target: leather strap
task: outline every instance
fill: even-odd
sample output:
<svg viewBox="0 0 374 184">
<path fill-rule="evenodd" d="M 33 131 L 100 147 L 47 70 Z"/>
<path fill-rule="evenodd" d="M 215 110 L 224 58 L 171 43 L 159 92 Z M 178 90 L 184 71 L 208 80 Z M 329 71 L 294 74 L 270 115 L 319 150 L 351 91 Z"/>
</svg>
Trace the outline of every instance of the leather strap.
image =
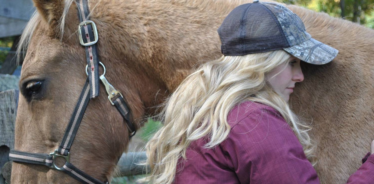
<svg viewBox="0 0 374 184">
<path fill-rule="evenodd" d="M 54 154 L 58 153 L 57 157 L 61 156 L 64 157 L 69 157 L 71 147 L 73 143 L 81 122 L 86 109 L 88 105 L 90 100 L 89 95 L 90 88 L 89 79 L 87 78 L 77 103 L 65 132 L 64 136 L 56 153 L 46 154 L 31 153 L 13 150 L 10 151 L 9 157 L 11 161 L 32 164 L 42 165 L 47 166 L 53 169 L 57 168 L 53 164 Z M 131 120 L 131 114 L 130 109 L 125 101 L 121 95 L 118 95 L 111 99 L 114 105 L 120 113 L 125 120 L 129 129 L 130 133 L 130 138 L 135 135 L 136 131 L 135 127 Z M 67 160 L 63 167 L 56 169 L 63 171 L 70 176 L 83 183 L 104 184 L 104 183 L 90 176 L 77 168 L 73 165 Z"/>
<path fill-rule="evenodd" d="M 79 98 L 78 102 L 74 110 L 73 114 L 67 127 L 62 141 L 58 149 L 58 153 L 62 156 L 68 157 L 70 153 L 69 153 L 75 137 L 86 109 L 90 100 L 89 95 L 90 88 L 89 84 L 89 80 L 87 79 L 84 86 Z M 31 153 L 13 150 L 11 150 L 9 156 L 10 160 L 16 162 L 27 163 L 31 164 L 44 165 L 49 167 L 53 169 L 56 169 L 53 164 L 53 153 L 49 154 L 43 154 Z M 90 176 L 77 168 L 73 165 L 67 160 L 65 164 L 62 168 L 57 169 L 62 171 L 66 173 L 72 177 L 83 183 L 94 184 L 104 184 L 104 183 Z"/>
<path fill-rule="evenodd" d="M 11 150 L 9 156 L 10 160 L 17 162 L 41 165 L 47 166 L 53 169 L 59 170 L 64 172 L 70 176 L 83 183 L 96 184 L 104 184 L 104 183 L 88 175 L 74 166 L 69 162 L 70 150 L 73 143 L 86 109 L 91 98 L 96 98 L 99 94 L 99 68 L 98 63 L 99 63 L 96 45 L 98 38 L 97 29 L 95 23 L 89 20 L 89 10 L 87 0 L 75 0 L 78 8 L 78 14 L 81 24 L 79 25 L 80 39 L 81 44 L 85 47 L 87 64 L 88 68 L 87 73 L 88 77 L 83 88 L 76 106 L 71 117 L 63 138 L 58 149 L 54 152 L 49 154 L 43 154 L 22 152 L 22 151 Z M 136 128 L 132 121 L 130 109 L 120 93 L 119 93 L 110 100 L 120 113 L 126 122 L 130 133 L 130 139 L 136 132 Z M 54 159 L 59 157 L 63 157 L 66 162 L 61 168 L 54 164 Z M 106 80 L 104 76 L 103 77 L 106 82 L 102 82 L 106 88 L 112 88 L 116 91 Z"/>
<path fill-rule="evenodd" d="M 67 162 L 63 167 L 63 170 L 61 170 L 70 176 L 83 183 L 92 184 L 106 184 L 109 182 L 102 182 L 88 175 L 82 171 L 77 168 L 73 165 L 71 163 Z"/>
<path fill-rule="evenodd" d="M 83 119 L 84 114 L 90 100 L 89 95 L 90 88 L 88 79 L 87 79 L 84 86 L 79 98 L 78 102 L 76 105 L 67 127 L 63 138 L 58 149 L 58 152 L 62 155 L 68 155 L 70 151 L 70 149 L 73 143 L 78 130 L 82 119 Z"/>
<path fill-rule="evenodd" d="M 98 96 L 99 94 L 99 64 L 98 66 L 99 61 L 97 51 L 97 46 L 98 45 L 94 44 L 89 46 L 85 46 L 86 55 L 86 59 L 88 67 L 88 76 L 90 84 L 90 98 L 94 98 Z M 77 0 L 76 3 L 77 4 L 78 14 L 80 22 L 83 22 L 89 20 L 89 10 L 87 0 Z M 95 39 L 93 30 L 93 26 L 91 24 L 87 24 L 87 25 L 80 26 L 79 29 L 81 29 L 82 34 L 82 38 L 85 43 L 91 42 Z"/>
<path fill-rule="evenodd" d="M 40 154 L 23 152 L 14 150 L 10 150 L 9 157 L 10 160 L 16 162 L 26 163 L 40 165 L 44 165 L 50 167 L 52 166 L 52 157 L 49 156 L 51 155 L 45 154 Z"/>
<path fill-rule="evenodd" d="M 51 155 L 45 154 L 30 153 L 12 150 L 11 150 L 9 155 L 9 159 L 12 161 L 16 162 L 32 164 L 48 166 L 48 167 L 53 168 L 53 158 Z M 77 168 L 69 162 L 67 162 L 59 169 L 62 171 L 77 180 L 83 183 L 90 184 L 106 184 L 109 182 L 102 182 L 90 176 Z"/>
<path fill-rule="evenodd" d="M 125 120 L 130 133 L 130 138 L 136 134 L 136 130 L 135 125 L 131 122 L 133 122 L 131 116 L 131 111 L 124 99 L 121 95 L 118 95 L 111 99 L 114 105 Z"/>
</svg>

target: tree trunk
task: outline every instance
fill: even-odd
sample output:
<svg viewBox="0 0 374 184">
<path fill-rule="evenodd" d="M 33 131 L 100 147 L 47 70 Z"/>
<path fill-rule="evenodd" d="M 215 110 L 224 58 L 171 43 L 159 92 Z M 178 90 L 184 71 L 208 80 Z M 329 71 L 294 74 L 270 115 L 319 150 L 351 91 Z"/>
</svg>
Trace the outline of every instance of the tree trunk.
<svg viewBox="0 0 374 184">
<path fill-rule="evenodd" d="M 341 18 L 344 19 L 345 19 L 345 10 L 344 12 L 345 8 L 345 0 L 340 0 L 340 4 L 341 14 Z"/>
<path fill-rule="evenodd" d="M 364 0 L 354 0 L 354 8 L 352 22 L 356 22 L 356 23 L 360 24 L 360 20 L 361 12 L 362 11 L 361 8 L 363 1 Z"/>
</svg>

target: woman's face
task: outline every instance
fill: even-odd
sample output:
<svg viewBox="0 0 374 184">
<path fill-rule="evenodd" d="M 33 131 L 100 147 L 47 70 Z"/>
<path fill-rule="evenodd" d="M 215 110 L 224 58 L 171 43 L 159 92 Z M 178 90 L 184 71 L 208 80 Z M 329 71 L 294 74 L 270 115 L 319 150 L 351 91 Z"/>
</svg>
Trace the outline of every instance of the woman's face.
<svg viewBox="0 0 374 184">
<path fill-rule="evenodd" d="M 287 102 L 289 101 L 289 97 L 292 92 L 293 92 L 295 85 L 297 82 L 301 82 L 304 80 L 304 76 L 302 72 L 300 64 L 300 60 L 294 57 L 291 57 L 289 61 L 275 68 L 266 74 L 266 80 L 274 90 L 276 92 Z"/>
</svg>

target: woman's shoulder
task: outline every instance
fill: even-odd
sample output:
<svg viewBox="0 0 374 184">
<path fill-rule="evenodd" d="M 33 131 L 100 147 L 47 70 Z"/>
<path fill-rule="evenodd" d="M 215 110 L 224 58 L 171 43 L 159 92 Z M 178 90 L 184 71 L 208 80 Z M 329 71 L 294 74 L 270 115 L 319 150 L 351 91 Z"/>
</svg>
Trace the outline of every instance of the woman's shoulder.
<svg viewBox="0 0 374 184">
<path fill-rule="evenodd" d="M 253 102 L 244 102 L 233 109 L 228 120 L 231 127 L 229 135 L 221 145 L 225 150 L 241 150 L 244 155 L 251 155 L 252 160 L 257 160 L 261 158 L 267 159 L 268 156 L 272 157 L 276 155 L 287 157 L 288 152 L 291 150 L 297 149 L 297 155 L 303 155 L 303 149 L 292 129 L 278 111 L 272 107 L 264 104 Z M 279 145 L 282 145 L 280 149 Z"/>
<path fill-rule="evenodd" d="M 284 119 L 278 111 L 274 108 L 268 105 L 257 102 L 249 101 L 245 101 L 237 105 L 229 112 L 228 117 L 227 119 L 230 126 L 233 127 L 244 120 L 247 120 L 249 116 L 251 120 L 255 120 L 259 118 L 263 119 L 265 117 L 271 116 L 271 117 L 285 121 L 284 120 Z"/>
</svg>

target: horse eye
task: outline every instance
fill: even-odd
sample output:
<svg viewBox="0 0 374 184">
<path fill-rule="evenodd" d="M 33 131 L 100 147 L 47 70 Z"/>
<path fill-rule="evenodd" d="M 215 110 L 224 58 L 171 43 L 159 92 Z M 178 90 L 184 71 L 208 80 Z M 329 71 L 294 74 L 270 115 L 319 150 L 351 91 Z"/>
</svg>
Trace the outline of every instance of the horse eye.
<svg viewBox="0 0 374 184">
<path fill-rule="evenodd" d="M 38 96 L 42 90 L 43 82 L 44 81 L 28 81 L 30 82 L 25 82 L 22 87 L 22 89 L 21 89 L 23 94 L 29 102 L 33 97 L 38 97 Z"/>
</svg>

